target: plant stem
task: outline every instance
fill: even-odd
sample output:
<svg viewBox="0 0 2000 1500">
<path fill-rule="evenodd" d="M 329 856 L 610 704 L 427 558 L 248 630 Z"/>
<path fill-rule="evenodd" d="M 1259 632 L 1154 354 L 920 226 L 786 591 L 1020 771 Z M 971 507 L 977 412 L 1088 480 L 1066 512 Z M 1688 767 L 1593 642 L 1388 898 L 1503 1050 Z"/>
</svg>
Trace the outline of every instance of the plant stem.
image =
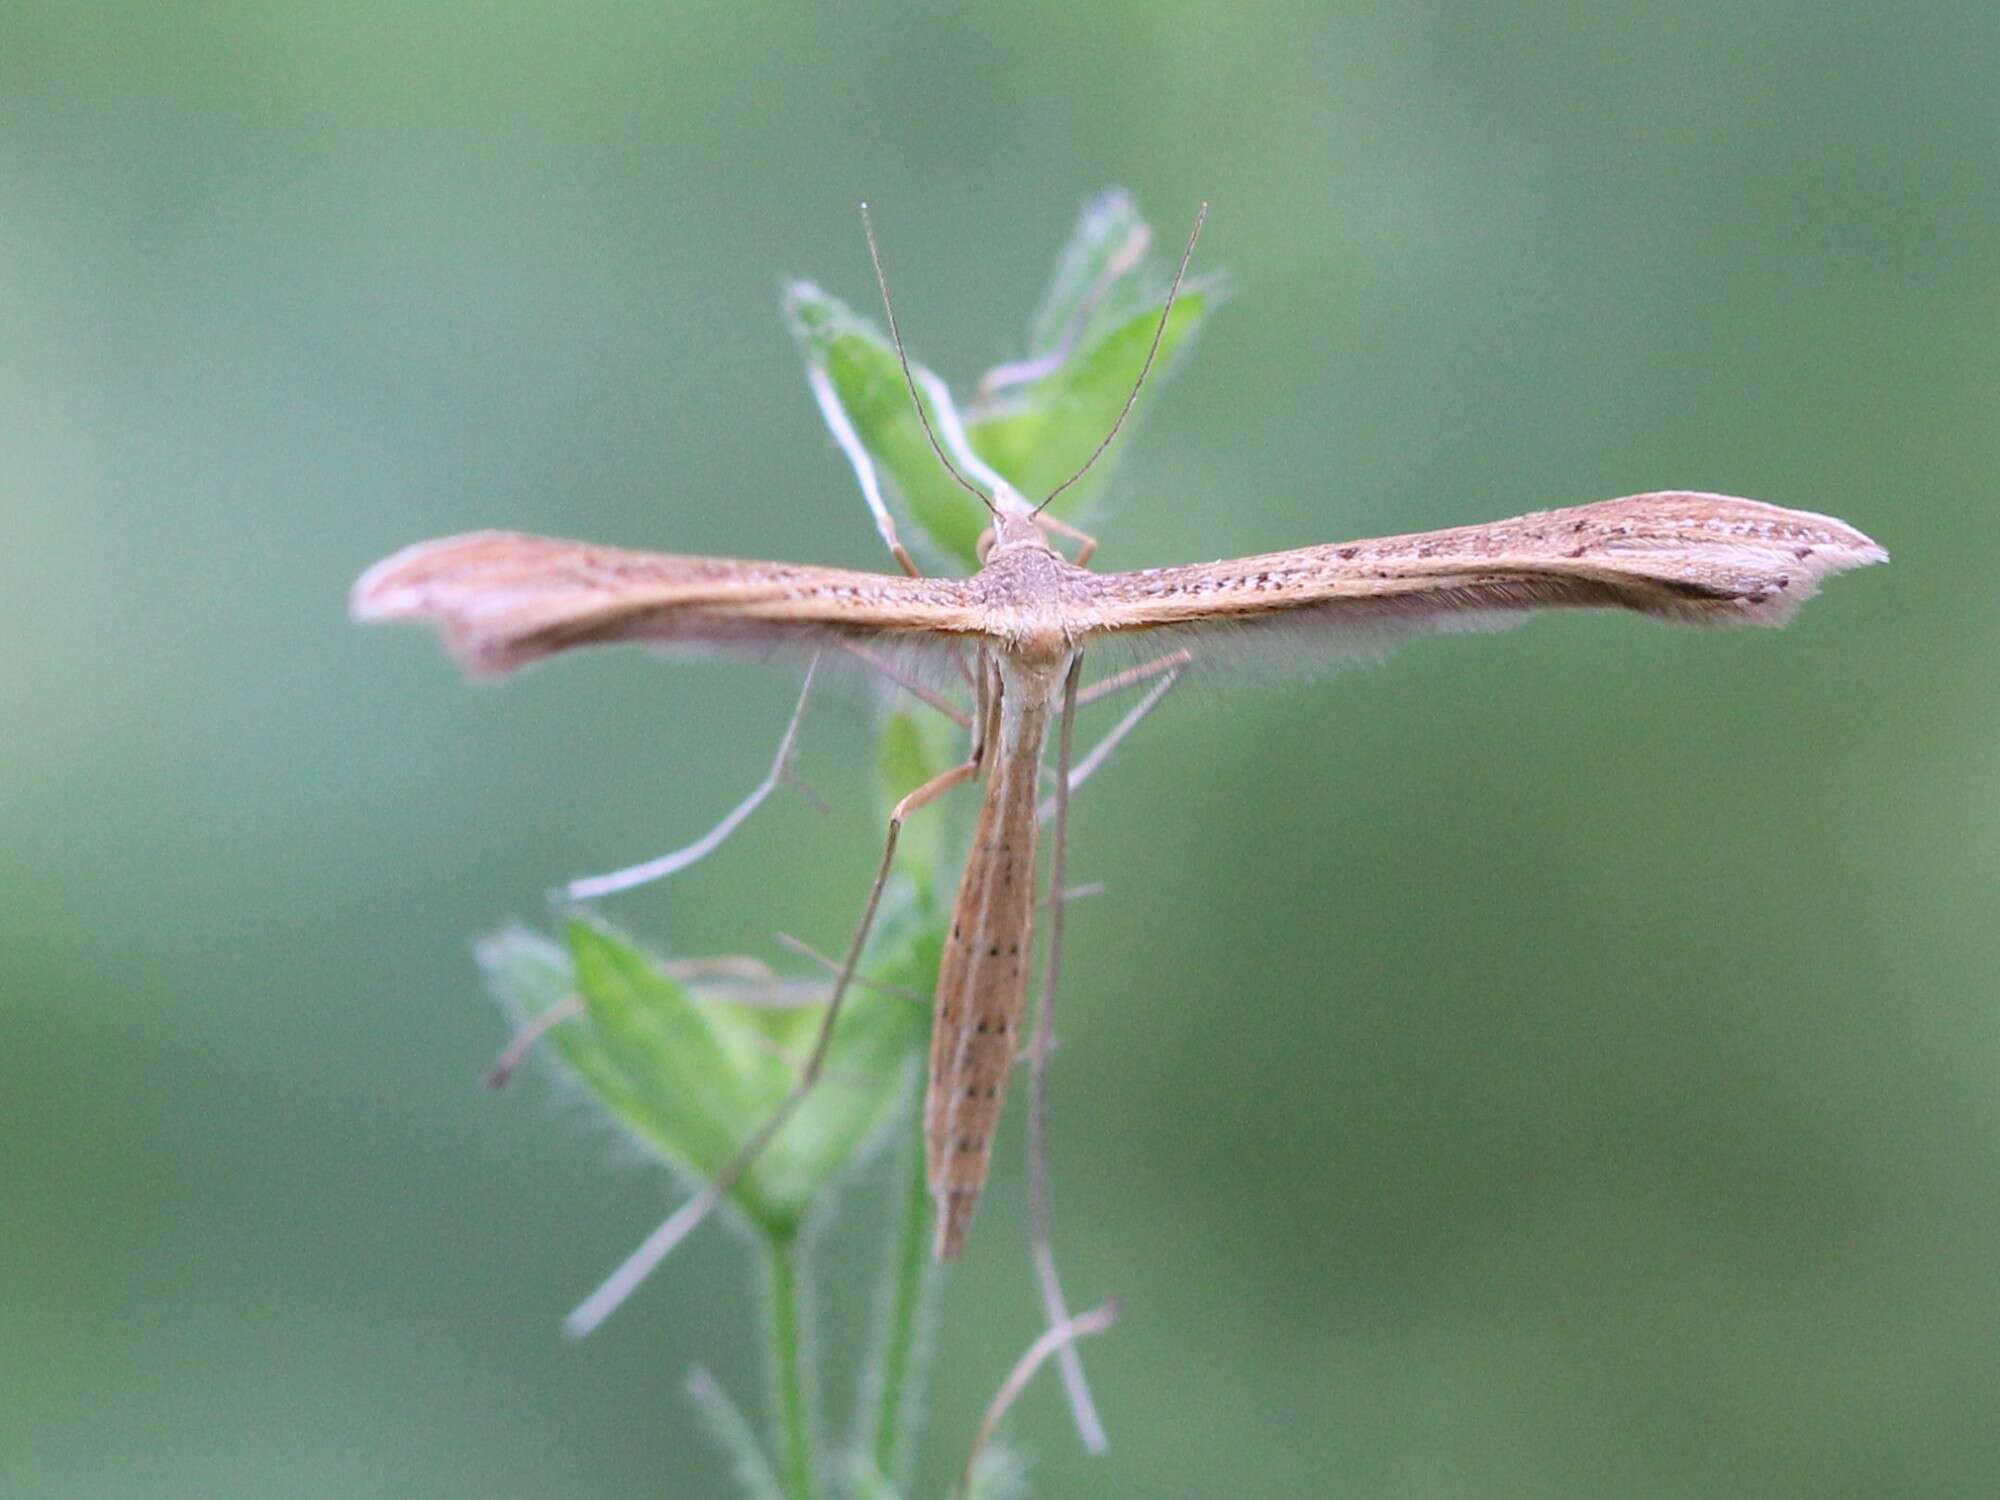
<svg viewBox="0 0 2000 1500">
<path fill-rule="evenodd" d="M 919 1134 L 910 1135 L 910 1172 L 902 1201 L 902 1232 L 896 1241 L 894 1271 L 882 1361 L 882 1420 L 876 1424 L 876 1467 L 896 1481 L 907 1467 L 911 1439 L 906 1427 L 913 1415 L 922 1375 L 922 1348 L 930 1291 L 936 1284 L 930 1252 L 930 1184 L 924 1175 L 924 1152 Z"/>
<path fill-rule="evenodd" d="M 817 1483 L 813 1452 L 810 1378 L 803 1326 L 801 1277 L 796 1236 L 766 1236 L 765 1290 L 771 1383 L 778 1440 L 778 1469 L 786 1500 L 817 1500 Z"/>
<path fill-rule="evenodd" d="M 938 1280 L 927 1247 L 930 1205 L 919 1119 L 902 1131 L 899 1164 L 905 1185 L 895 1211 L 893 1236 L 887 1247 L 883 1291 L 872 1336 L 862 1418 L 857 1436 L 878 1472 L 894 1484 L 906 1479 L 914 1441 L 930 1300 Z M 920 1112 L 922 1091 L 913 1089 L 911 1096 Z"/>
</svg>

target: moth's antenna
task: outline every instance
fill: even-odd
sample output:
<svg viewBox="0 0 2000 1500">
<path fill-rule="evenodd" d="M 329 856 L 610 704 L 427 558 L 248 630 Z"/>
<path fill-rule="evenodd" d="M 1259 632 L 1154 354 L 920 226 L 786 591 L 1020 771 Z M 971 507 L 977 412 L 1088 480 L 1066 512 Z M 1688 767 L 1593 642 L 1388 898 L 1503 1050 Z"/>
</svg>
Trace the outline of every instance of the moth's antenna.
<svg viewBox="0 0 2000 1500">
<path fill-rule="evenodd" d="M 1053 490 L 1031 513 L 1038 514 L 1063 492 L 1081 479 L 1110 446 L 1133 408 L 1158 353 L 1178 292 L 1204 224 L 1209 205 L 1204 201 L 1199 209 L 1181 261 L 1170 286 L 1162 312 L 1141 370 L 1122 410 L 1106 436 L 1081 467 Z"/>
<path fill-rule="evenodd" d="M 997 517 L 998 512 L 991 498 L 964 476 L 946 454 L 933 431 L 930 420 L 916 386 L 898 326 L 886 274 L 873 228 L 869 207 L 865 201 L 859 207 L 871 259 L 883 300 L 889 328 L 908 391 L 926 436 L 937 457 L 958 484 L 978 498 L 989 512 Z"/>
</svg>

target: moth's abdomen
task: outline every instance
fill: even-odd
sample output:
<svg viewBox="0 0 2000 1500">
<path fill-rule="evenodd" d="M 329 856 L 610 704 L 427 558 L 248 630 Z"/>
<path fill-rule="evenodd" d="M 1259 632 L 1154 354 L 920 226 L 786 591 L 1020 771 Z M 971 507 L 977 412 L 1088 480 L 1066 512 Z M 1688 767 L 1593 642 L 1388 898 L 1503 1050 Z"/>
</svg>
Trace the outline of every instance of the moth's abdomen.
<svg viewBox="0 0 2000 1500">
<path fill-rule="evenodd" d="M 1045 722 L 1040 714 L 994 761 L 940 966 L 925 1121 L 929 1184 L 937 1206 L 936 1253 L 942 1260 L 961 1253 L 990 1163 L 993 1138 L 1002 1114 L 1009 1075 L 1017 1053 L 1031 959 L 1036 863 L 1037 769 Z"/>
</svg>

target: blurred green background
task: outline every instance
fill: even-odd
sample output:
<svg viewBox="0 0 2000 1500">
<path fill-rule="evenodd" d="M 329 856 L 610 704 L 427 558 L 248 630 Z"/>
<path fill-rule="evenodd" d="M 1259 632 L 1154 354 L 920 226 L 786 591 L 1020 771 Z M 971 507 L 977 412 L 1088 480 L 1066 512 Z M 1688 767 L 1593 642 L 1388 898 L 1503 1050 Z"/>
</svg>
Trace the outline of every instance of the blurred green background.
<svg viewBox="0 0 2000 1500">
<path fill-rule="evenodd" d="M 1478 520 L 1662 486 L 1713 488 L 1841 515 L 1885 542 L 1895 563 L 1836 583 L 1787 633 L 1699 636 L 1595 617 L 1409 647 L 1387 668 L 1279 690 L 1217 681 L 1175 695 L 1077 805 L 1072 871 L 1113 891 L 1075 910 L 1055 1127 L 1059 1241 L 1075 1298 L 1122 1295 L 1123 1325 L 1087 1350 L 1115 1451 L 1082 1456 L 1051 1384 L 1033 1390 L 1010 1427 L 1048 1496 L 1985 1496 L 2000 1491 L 2000 1056 L 1994 482 L 2000 467 L 2000 15 L 1991 4 L 791 6 L 14 4 L 0 12 L 0 1120 L 0 1490 L 30 1497 L 721 1495 L 724 1469 L 680 1392 L 698 1362 L 755 1408 L 761 1390 L 743 1245 L 707 1230 L 597 1338 L 568 1346 L 557 1320 L 665 1211 L 668 1185 L 539 1077 L 497 1100 L 476 1084 L 503 1037 L 468 946 L 568 876 L 641 858 L 700 832 L 759 776 L 797 682 L 779 670 L 580 656 L 493 691 L 464 687 L 426 638 L 349 627 L 346 585 L 386 549 L 454 529 L 503 524 L 643 546 L 879 566 L 879 549 L 776 312 L 780 277 L 807 274 L 864 307 L 872 295 L 854 204 L 874 201 L 915 350 L 956 382 L 1015 352 L 1050 258 L 1089 191 L 1129 185 L 1168 243 L 1212 199 L 1200 260 L 1239 291 L 1149 414 L 1098 524 L 1115 568 Z M 663 948 L 767 952 L 776 926 L 837 946 L 875 859 L 868 704 L 822 696 L 801 765 L 831 811 L 784 796 L 703 868 L 612 909 Z M 925 1492 L 938 1493 L 999 1374 L 1038 1327 L 1021 1229 L 1019 1110 L 973 1248 L 942 1303 Z M 876 1255 L 877 1167 L 825 1234 L 818 1279 L 828 1350 L 849 1347 Z"/>
</svg>

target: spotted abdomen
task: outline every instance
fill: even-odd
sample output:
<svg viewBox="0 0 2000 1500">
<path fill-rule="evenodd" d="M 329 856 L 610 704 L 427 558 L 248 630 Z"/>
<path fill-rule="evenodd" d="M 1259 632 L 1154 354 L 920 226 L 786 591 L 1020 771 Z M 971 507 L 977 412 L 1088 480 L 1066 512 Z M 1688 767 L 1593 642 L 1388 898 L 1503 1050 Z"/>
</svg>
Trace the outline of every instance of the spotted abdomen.
<svg viewBox="0 0 2000 1500">
<path fill-rule="evenodd" d="M 936 1253 L 943 1260 L 959 1255 L 988 1172 L 994 1134 L 1001 1117 L 1009 1075 L 1017 1053 L 1031 959 L 1036 870 L 1037 769 L 1046 728 L 1045 712 L 1030 708 L 1025 721 L 1006 725 L 1000 755 L 994 760 L 940 965 L 925 1121 L 929 1182 L 937 1207 Z"/>
</svg>

